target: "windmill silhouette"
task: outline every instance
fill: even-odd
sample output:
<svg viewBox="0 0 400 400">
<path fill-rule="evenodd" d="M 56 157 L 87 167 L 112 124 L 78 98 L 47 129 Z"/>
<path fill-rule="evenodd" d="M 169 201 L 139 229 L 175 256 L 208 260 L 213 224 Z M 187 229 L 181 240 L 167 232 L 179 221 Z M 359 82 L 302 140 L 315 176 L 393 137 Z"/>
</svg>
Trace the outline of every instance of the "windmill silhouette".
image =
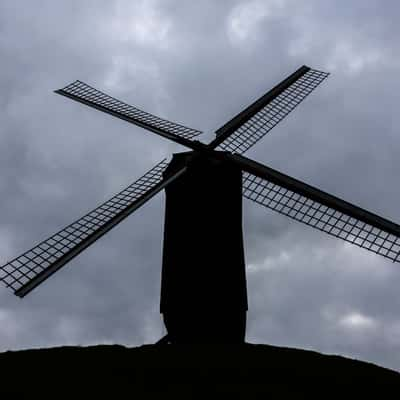
<svg viewBox="0 0 400 400">
<path fill-rule="evenodd" d="M 242 343 L 245 338 L 247 303 L 247 293 L 242 228 L 242 196 L 312 227 L 398 262 L 400 254 L 400 226 L 392 222 L 241 155 L 255 144 L 307 97 L 329 74 L 303 66 L 296 71 L 216 131 L 216 138 L 206 145 L 193 139 L 202 132 L 154 116 L 111 97 L 78 80 L 55 92 L 62 95 L 137 125 L 189 148 L 188 152 L 174 154 L 171 163 L 163 160 L 132 184 L 92 211 L 18 257 L 0 267 L 0 279 L 22 298 L 164 188 L 166 199 L 160 309 L 168 333 L 160 342 L 184 343 L 191 342 L 221 342 Z"/>
</svg>

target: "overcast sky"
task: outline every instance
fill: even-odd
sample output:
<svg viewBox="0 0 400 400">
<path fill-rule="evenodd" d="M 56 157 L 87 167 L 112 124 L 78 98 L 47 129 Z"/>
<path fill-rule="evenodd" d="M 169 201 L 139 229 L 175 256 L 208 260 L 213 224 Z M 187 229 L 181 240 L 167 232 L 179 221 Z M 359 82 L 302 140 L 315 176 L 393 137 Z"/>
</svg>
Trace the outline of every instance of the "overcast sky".
<svg viewBox="0 0 400 400">
<path fill-rule="evenodd" d="M 396 0 L 324 1 L 276 0 L 266 1 L 207 0 L 197 1 L 35 1 L 1 0 L 0 5 L 0 264 L 5 263 L 101 203 L 142 175 L 158 161 L 185 149 L 149 132 L 52 93 L 77 78 L 148 112 L 204 131 L 203 140 L 210 141 L 216 129 L 275 84 L 303 64 L 332 73 L 312 95 L 245 155 L 399 223 L 400 219 L 399 103 L 400 29 L 398 22 L 400 6 Z M 400 266 L 268 210 L 244 199 L 244 227 L 249 299 L 247 341 L 302 348 L 361 359 L 400 370 Z M 0 289 L 0 350 L 105 343 L 116 343 L 133 346 L 154 342 L 165 334 L 159 312 L 159 300 L 164 203 L 163 192 L 21 301 L 4 287 Z"/>
</svg>

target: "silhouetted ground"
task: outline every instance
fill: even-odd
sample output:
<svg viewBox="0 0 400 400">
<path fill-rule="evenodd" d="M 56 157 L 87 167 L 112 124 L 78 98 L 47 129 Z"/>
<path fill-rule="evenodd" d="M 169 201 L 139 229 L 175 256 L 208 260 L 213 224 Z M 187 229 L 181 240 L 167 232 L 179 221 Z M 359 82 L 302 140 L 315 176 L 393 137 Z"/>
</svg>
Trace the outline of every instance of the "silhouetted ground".
<svg viewBox="0 0 400 400">
<path fill-rule="evenodd" d="M 397 398 L 400 381 L 399 373 L 367 363 L 336 356 L 323 355 L 316 352 L 263 345 L 248 344 L 238 347 L 180 347 L 169 345 L 162 347 L 147 345 L 136 348 L 127 348 L 115 345 L 104 345 L 88 347 L 65 347 L 0 353 L 0 399 L 48 398 L 95 399 L 101 398 L 118 399 L 145 399 L 160 398 L 189 399 L 193 398 L 206 399 L 213 394 L 223 398 L 264 399 L 268 395 L 273 399 L 317 399 L 358 397 Z"/>
</svg>

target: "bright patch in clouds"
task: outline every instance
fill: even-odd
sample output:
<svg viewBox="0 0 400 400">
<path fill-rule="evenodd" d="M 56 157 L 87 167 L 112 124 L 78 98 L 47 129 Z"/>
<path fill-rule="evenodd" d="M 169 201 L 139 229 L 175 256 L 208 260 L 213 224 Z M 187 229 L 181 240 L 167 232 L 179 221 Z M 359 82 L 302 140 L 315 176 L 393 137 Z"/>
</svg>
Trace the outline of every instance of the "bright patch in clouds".
<svg viewBox="0 0 400 400">
<path fill-rule="evenodd" d="M 279 268 L 286 265 L 290 265 L 292 261 L 293 257 L 290 253 L 286 251 L 281 251 L 277 257 L 266 257 L 262 262 L 258 263 L 248 264 L 247 267 L 249 273 L 261 271 L 266 271 Z"/>
<path fill-rule="evenodd" d="M 339 324 L 345 328 L 354 329 L 367 329 L 374 328 L 376 325 L 376 321 L 372 318 L 364 315 L 358 312 L 351 312 L 343 317 L 339 320 Z"/>
<path fill-rule="evenodd" d="M 230 38 L 234 41 L 238 40 L 242 41 L 249 38 L 254 32 L 258 24 L 264 20 L 279 15 L 284 8 L 287 0 L 256 1 L 258 0 L 244 3 L 239 5 L 233 10 L 228 22 L 228 31 Z"/>
<path fill-rule="evenodd" d="M 367 68 L 373 66 L 383 59 L 383 56 L 380 50 L 375 48 L 363 48 L 350 42 L 341 41 L 336 44 L 336 46 L 332 51 L 331 57 L 327 64 L 327 68 L 331 71 L 335 71 L 339 69 L 342 69 L 349 74 L 358 74 Z"/>
<path fill-rule="evenodd" d="M 135 42 L 142 45 L 151 46 L 159 48 L 164 48 L 168 47 L 167 35 L 168 35 L 170 24 L 166 15 L 162 15 L 158 12 L 159 6 L 156 0 L 144 0 L 129 3 L 125 2 L 118 2 L 115 8 L 115 14 L 111 22 L 111 27 L 112 33 L 122 41 Z"/>
</svg>

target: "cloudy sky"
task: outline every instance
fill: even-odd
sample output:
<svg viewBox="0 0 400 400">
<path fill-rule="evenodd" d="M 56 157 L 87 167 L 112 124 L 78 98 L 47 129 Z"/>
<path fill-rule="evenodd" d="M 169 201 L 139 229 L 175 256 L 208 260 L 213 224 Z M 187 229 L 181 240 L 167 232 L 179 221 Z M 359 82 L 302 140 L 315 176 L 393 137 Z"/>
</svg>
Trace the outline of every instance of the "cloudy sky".
<svg viewBox="0 0 400 400">
<path fill-rule="evenodd" d="M 205 132 L 203 140 L 210 141 L 215 130 L 260 95 L 303 64 L 332 73 L 330 77 L 282 123 L 245 155 L 400 223 L 399 140 L 400 117 L 397 109 L 400 89 L 398 74 L 400 64 L 398 19 L 400 7 L 395 0 L 325 1 L 276 0 L 128 1 L 0 1 L 0 216 L 0 263 L 4 263 L 65 226 L 135 180 L 163 157 L 186 150 L 146 131 L 54 94 L 54 90 L 78 78 L 142 109 Z M 248 279 L 249 301 L 247 341 L 304 348 L 366 360 L 400 371 L 400 266 L 283 217 L 244 200 L 244 229 Z M 158 310 L 164 205 L 163 192 L 21 301 L 5 288 L 0 288 L 0 350 L 103 343 L 116 343 L 133 346 L 156 341 L 165 333 Z"/>
</svg>

